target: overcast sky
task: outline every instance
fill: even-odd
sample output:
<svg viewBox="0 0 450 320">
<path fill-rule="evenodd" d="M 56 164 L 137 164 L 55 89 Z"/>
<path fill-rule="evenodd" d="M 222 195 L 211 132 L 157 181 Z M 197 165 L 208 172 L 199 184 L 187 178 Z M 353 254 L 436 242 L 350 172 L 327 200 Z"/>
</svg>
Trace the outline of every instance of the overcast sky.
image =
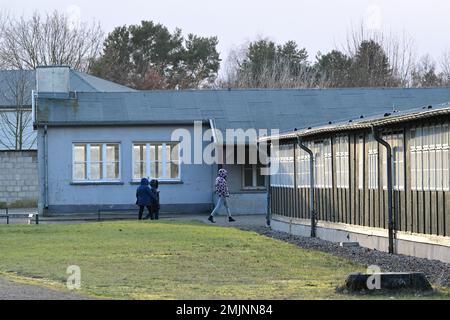
<svg viewBox="0 0 450 320">
<path fill-rule="evenodd" d="M 223 61 L 231 48 L 261 36 L 280 42 L 295 40 L 301 47 L 306 47 L 312 61 L 318 51 L 325 52 L 343 44 L 349 29 L 362 21 L 369 28 L 376 30 L 385 30 L 400 34 L 405 32 L 415 40 L 419 55 L 429 52 L 437 60 L 445 50 L 450 50 L 450 1 L 446 0 L 273 0 L 130 0 L 123 1 L 77 0 L 68 1 L 56 0 L 0 0 L 1 8 L 15 15 L 28 15 L 35 10 L 50 11 L 57 10 L 69 13 L 73 18 L 88 21 L 95 19 L 101 23 L 105 31 L 110 32 L 115 26 L 122 25 L 136 24 L 143 20 L 151 20 L 165 24 L 171 31 L 176 27 L 183 29 L 183 34 L 192 33 L 205 36 L 219 36 L 219 48 Z"/>
</svg>

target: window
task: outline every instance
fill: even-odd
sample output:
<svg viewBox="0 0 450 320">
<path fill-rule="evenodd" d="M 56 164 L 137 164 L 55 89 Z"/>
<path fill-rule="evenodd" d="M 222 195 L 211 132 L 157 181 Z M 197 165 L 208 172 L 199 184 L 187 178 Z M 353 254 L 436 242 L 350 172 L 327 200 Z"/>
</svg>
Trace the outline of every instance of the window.
<svg viewBox="0 0 450 320">
<path fill-rule="evenodd" d="M 336 184 L 337 188 L 349 188 L 349 145 L 348 136 L 344 135 L 345 136 L 337 136 L 336 139 Z"/>
<path fill-rule="evenodd" d="M 278 162 L 278 172 L 271 172 L 271 186 L 284 187 L 294 187 L 294 145 L 280 145 L 278 150 L 272 149 L 274 157 Z"/>
<path fill-rule="evenodd" d="M 297 145 L 296 153 L 297 157 L 296 161 L 297 171 L 297 183 L 299 188 L 309 188 L 310 186 L 310 158 L 309 154 L 302 149 L 298 146 Z M 312 144 L 310 143 L 306 143 L 307 147 L 311 149 L 312 148 Z"/>
<path fill-rule="evenodd" d="M 368 138 L 368 188 L 373 190 L 374 189 L 378 189 L 378 144 L 374 138 L 372 134 L 370 134 Z"/>
<path fill-rule="evenodd" d="M 358 141 L 359 148 L 358 159 L 358 186 L 359 190 L 365 189 L 364 188 L 364 153 L 365 147 L 364 138 L 365 137 L 361 136 Z"/>
<path fill-rule="evenodd" d="M 333 179 L 332 172 L 332 162 L 331 139 L 326 139 L 322 141 L 305 142 L 305 145 L 313 152 L 314 158 L 314 182 L 316 188 L 332 188 Z M 296 151 L 297 155 L 296 163 L 297 171 L 297 183 L 299 188 L 310 188 L 310 158 L 309 154 L 298 146 L 297 147 Z"/>
<path fill-rule="evenodd" d="M 391 147 L 392 157 L 392 182 L 394 190 L 404 190 L 404 160 L 403 133 L 391 133 L 389 134 L 384 134 L 382 138 L 389 143 Z M 382 151 L 383 157 L 383 165 L 382 169 L 383 175 L 383 189 L 387 191 L 387 153 L 386 148 L 383 147 Z"/>
<path fill-rule="evenodd" d="M 116 181 L 120 179 L 120 146 L 116 143 L 75 143 L 73 146 L 73 181 Z"/>
<path fill-rule="evenodd" d="M 315 142 L 312 150 L 315 156 L 314 162 L 315 164 L 315 187 L 320 188 L 332 188 L 332 161 L 331 142 L 328 138 L 327 140 Z M 309 156 L 308 159 L 309 162 Z"/>
<path fill-rule="evenodd" d="M 324 166 L 325 170 L 324 172 L 325 176 L 324 187 L 327 188 L 332 188 L 333 184 L 333 178 L 332 159 L 332 155 L 333 157 L 331 146 L 331 139 L 328 139 L 324 141 L 324 162 L 325 160 Z"/>
<path fill-rule="evenodd" d="M 261 174 L 261 171 L 262 165 L 258 164 L 247 164 L 243 166 L 243 188 L 246 189 L 264 189 L 265 187 L 265 176 Z"/>
<path fill-rule="evenodd" d="M 169 142 L 167 143 L 133 143 L 133 180 L 139 180 L 144 177 L 166 180 L 175 180 L 180 179 L 179 143 Z"/>
<path fill-rule="evenodd" d="M 449 151 L 448 124 L 439 124 L 435 125 L 413 128 L 410 132 L 411 177 L 411 186 L 412 190 L 426 191 L 430 190 L 437 191 L 449 191 Z"/>
</svg>

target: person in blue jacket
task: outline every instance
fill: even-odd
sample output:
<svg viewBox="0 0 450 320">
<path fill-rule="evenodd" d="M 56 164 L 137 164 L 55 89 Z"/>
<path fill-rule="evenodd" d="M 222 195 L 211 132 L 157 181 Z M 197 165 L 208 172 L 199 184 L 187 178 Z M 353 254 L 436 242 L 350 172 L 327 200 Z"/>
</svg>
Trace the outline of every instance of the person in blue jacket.
<svg viewBox="0 0 450 320">
<path fill-rule="evenodd" d="M 150 215 L 151 213 L 151 209 L 150 205 L 155 202 L 155 198 L 149 186 L 149 182 L 147 178 L 142 178 L 141 181 L 140 185 L 137 189 L 136 194 L 136 199 L 137 197 L 136 203 L 139 207 L 139 212 L 138 219 L 142 221 L 142 217 L 144 210 L 145 206 L 149 212 Z"/>
</svg>

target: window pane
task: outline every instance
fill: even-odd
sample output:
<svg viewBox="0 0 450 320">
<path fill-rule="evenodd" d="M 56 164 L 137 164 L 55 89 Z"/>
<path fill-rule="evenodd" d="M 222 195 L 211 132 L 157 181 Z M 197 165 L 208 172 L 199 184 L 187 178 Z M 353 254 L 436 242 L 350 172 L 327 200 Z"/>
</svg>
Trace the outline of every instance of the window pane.
<svg viewBox="0 0 450 320">
<path fill-rule="evenodd" d="M 150 161 L 153 162 L 159 160 L 159 158 L 156 154 L 156 149 L 155 145 L 151 145 L 150 148 Z"/>
<path fill-rule="evenodd" d="M 143 145 L 134 145 L 133 147 L 133 151 L 134 161 L 145 161 L 145 154 L 146 156 L 145 147 L 147 146 Z"/>
<path fill-rule="evenodd" d="M 179 179 L 179 166 L 178 162 L 171 161 L 170 172 L 170 178 L 173 179 Z"/>
<path fill-rule="evenodd" d="M 247 187 L 253 187 L 253 173 L 252 166 L 245 166 L 244 169 L 244 186 Z"/>
<path fill-rule="evenodd" d="M 91 169 L 90 175 L 91 173 L 90 180 L 100 180 L 102 176 L 102 167 L 101 163 L 91 163 L 90 166 L 90 171 Z"/>
<path fill-rule="evenodd" d="M 75 145 L 74 148 L 74 158 L 75 162 L 85 162 L 86 160 L 86 146 L 84 145 Z"/>
<path fill-rule="evenodd" d="M 118 162 L 114 162 L 112 163 L 108 163 L 107 166 L 107 179 L 118 179 L 119 177 L 119 167 Z"/>
<path fill-rule="evenodd" d="M 178 161 L 179 159 L 179 144 L 175 144 L 177 145 L 172 145 L 171 152 L 170 160 L 171 159 L 173 161 Z"/>
<path fill-rule="evenodd" d="M 74 164 L 73 168 L 74 172 L 73 174 L 74 176 L 74 180 L 85 180 L 86 178 L 86 164 L 84 163 L 77 163 L 79 164 Z"/>
<path fill-rule="evenodd" d="M 102 161 L 102 156 L 101 145 L 99 145 L 91 144 L 90 148 L 91 156 L 91 162 L 98 162 Z"/>
<path fill-rule="evenodd" d="M 265 185 L 265 176 L 261 174 L 261 168 L 259 165 L 257 168 L 257 174 L 256 172 L 257 178 L 257 187 L 264 187 Z"/>
<path fill-rule="evenodd" d="M 146 173 L 146 163 L 144 162 L 135 162 L 134 164 L 133 173 L 134 171 L 133 179 L 138 180 L 139 180 L 144 177 L 145 177 Z"/>
<path fill-rule="evenodd" d="M 157 178 L 162 178 L 162 167 L 160 163 L 156 162 L 152 162 L 151 165 L 151 177 L 154 178 L 159 179 Z"/>
<path fill-rule="evenodd" d="M 118 162 L 119 160 L 119 146 L 116 144 L 110 144 L 106 146 L 106 150 L 107 160 L 109 162 Z"/>
<path fill-rule="evenodd" d="M 172 145 L 168 144 L 166 144 L 166 151 L 165 149 L 166 155 L 166 162 L 170 162 L 171 158 Z"/>
</svg>

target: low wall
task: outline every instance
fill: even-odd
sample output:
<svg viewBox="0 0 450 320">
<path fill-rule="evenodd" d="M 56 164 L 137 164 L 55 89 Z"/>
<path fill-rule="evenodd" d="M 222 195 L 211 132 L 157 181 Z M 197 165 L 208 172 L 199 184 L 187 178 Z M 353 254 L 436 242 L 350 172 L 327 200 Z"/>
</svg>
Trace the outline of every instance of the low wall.
<svg viewBox="0 0 450 320">
<path fill-rule="evenodd" d="M 39 188 L 38 186 L 37 151 L 32 150 L 30 151 L 0 151 L 0 202 L 5 202 L 9 205 L 20 205 L 22 203 L 26 206 L 31 204 L 37 201 Z"/>
<path fill-rule="evenodd" d="M 339 223 L 322 222 L 318 221 L 316 231 L 316 236 L 321 239 L 333 242 L 358 242 L 361 246 L 381 251 L 388 252 L 388 231 L 383 229 L 357 226 Z M 417 234 L 402 232 L 397 232 L 394 247 L 395 253 L 433 260 L 439 260 L 450 264 L 450 237 Z M 273 216 L 271 225 L 274 230 L 285 232 L 295 235 L 309 237 L 310 235 L 310 221 L 302 219 L 291 219 L 279 216 Z"/>
</svg>

